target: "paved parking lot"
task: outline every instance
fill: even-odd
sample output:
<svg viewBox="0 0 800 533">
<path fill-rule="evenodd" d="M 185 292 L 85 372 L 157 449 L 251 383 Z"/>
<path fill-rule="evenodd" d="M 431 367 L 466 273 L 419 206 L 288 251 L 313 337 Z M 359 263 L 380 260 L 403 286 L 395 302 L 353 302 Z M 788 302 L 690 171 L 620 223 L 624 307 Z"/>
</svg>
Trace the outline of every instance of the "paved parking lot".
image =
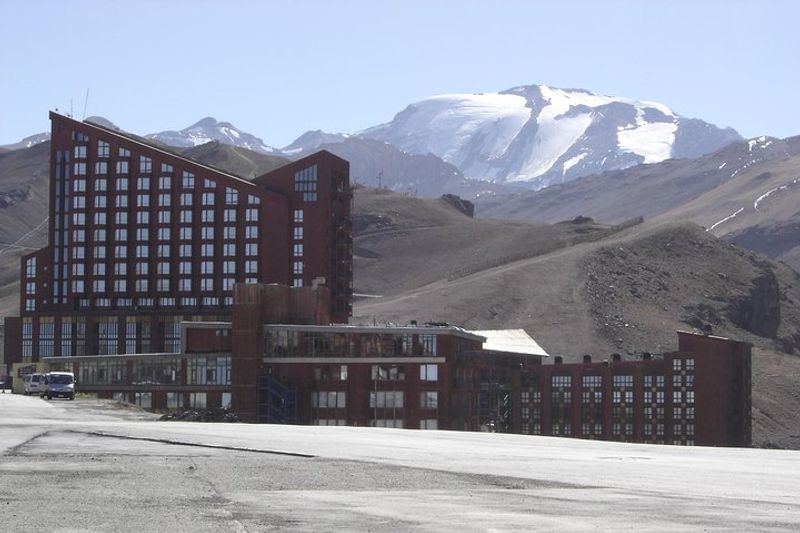
<svg viewBox="0 0 800 533">
<path fill-rule="evenodd" d="M 52 401 L 0 394 L 0 514 L 8 531 L 29 530 L 32 516 L 39 531 L 344 531 L 509 531 L 530 530 L 609 531 L 632 530 L 689 531 L 800 530 L 800 454 L 791 451 L 690 448 L 622 444 L 504 435 L 382 429 L 156 422 L 153 415 L 95 400 Z"/>
</svg>

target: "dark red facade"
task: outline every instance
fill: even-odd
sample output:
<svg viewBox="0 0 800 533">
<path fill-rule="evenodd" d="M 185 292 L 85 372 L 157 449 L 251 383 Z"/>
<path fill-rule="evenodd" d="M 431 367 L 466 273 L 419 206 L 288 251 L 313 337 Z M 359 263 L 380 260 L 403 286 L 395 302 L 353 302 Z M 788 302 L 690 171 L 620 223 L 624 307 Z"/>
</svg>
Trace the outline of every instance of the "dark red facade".
<svg viewBox="0 0 800 533">
<path fill-rule="evenodd" d="M 351 313 L 352 281 L 349 163 L 324 151 L 292 163 L 250 181 L 198 163 L 119 132 L 52 113 L 48 246 L 21 258 L 21 318 L 6 319 L 6 363 L 43 360 L 56 357 L 179 352 L 179 323 L 185 320 L 230 321 L 236 284 L 277 283 L 293 287 L 315 286 L 327 288 L 331 295 L 329 314 L 332 321 L 346 323 Z"/>
</svg>

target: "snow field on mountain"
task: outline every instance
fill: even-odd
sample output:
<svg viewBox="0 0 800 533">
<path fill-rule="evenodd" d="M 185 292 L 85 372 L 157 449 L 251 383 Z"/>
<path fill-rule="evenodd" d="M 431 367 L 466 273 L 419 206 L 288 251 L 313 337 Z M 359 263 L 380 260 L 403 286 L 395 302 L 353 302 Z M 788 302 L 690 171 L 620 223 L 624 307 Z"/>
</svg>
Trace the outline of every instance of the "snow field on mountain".
<svg viewBox="0 0 800 533">
<path fill-rule="evenodd" d="M 639 107 L 637 112 L 636 124 L 625 128 L 619 128 L 617 134 L 619 150 L 633 153 L 642 156 L 645 163 L 655 163 L 670 158 L 677 128 L 677 122 L 647 122 L 644 118 L 643 108 Z"/>
<path fill-rule="evenodd" d="M 458 165 L 462 164 L 467 150 L 474 150 L 472 140 L 477 138 L 482 158 L 493 159 L 502 155 L 530 117 L 531 112 L 522 96 L 498 94 L 467 94 L 463 95 L 444 95 L 432 97 L 414 104 L 416 109 L 394 134 L 402 148 L 413 153 L 434 153 L 446 161 Z"/>
</svg>

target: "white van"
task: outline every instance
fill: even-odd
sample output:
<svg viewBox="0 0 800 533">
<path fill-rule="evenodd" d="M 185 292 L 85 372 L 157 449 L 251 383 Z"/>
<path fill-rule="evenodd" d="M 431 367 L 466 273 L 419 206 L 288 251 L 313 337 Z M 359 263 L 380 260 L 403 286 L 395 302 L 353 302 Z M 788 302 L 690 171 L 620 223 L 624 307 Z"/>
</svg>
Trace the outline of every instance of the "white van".
<svg viewBox="0 0 800 533">
<path fill-rule="evenodd" d="M 49 401 L 54 397 L 62 397 L 71 400 L 75 400 L 75 383 L 74 374 L 70 372 L 50 372 L 44 375 L 44 385 L 43 389 L 40 393 L 41 396 L 46 396 Z"/>
<path fill-rule="evenodd" d="M 33 373 L 25 375 L 23 378 L 24 384 L 24 394 L 27 395 L 35 394 L 39 394 L 44 391 L 44 374 L 40 373 Z"/>
</svg>

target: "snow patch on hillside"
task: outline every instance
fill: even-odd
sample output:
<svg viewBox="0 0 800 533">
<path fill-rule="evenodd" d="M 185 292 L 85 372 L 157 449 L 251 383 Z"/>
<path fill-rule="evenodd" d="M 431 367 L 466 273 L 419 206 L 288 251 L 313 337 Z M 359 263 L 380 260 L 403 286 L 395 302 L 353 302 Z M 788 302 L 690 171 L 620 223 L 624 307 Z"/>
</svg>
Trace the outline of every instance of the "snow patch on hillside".
<svg viewBox="0 0 800 533">
<path fill-rule="evenodd" d="M 677 122 L 647 122 L 644 118 L 643 108 L 637 108 L 636 124 L 626 127 L 620 127 L 617 132 L 618 146 L 621 151 L 634 153 L 643 157 L 645 163 L 654 163 L 662 161 L 670 157 L 677 129 Z"/>
</svg>

